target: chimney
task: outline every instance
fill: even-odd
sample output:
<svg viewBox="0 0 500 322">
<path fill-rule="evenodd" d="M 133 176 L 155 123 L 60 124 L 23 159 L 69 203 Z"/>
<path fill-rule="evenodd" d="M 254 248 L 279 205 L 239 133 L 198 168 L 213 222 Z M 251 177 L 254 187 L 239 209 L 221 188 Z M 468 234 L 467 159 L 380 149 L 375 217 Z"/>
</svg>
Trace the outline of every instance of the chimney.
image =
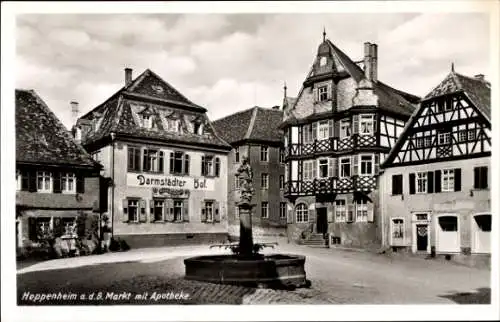
<svg viewBox="0 0 500 322">
<path fill-rule="evenodd" d="M 483 81 L 485 80 L 485 75 L 483 74 L 478 74 L 474 76 L 475 79 Z"/>
<path fill-rule="evenodd" d="M 378 61 L 378 55 L 377 50 L 378 52 L 378 48 L 377 44 L 371 44 L 370 48 L 371 64 L 371 80 L 375 82 L 377 82 L 378 78 L 378 64 L 377 59 Z"/>
<path fill-rule="evenodd" d="M 372 73 L 371 56 L 372 48 L 371 50 L 371 45 L 369 42 L 365 42 L 364 45 L 364 67 L 365 75 L 366 79 L 371 80 Z"/>
<path fill-rule="evenodd" d="M 70 103 L 71 109 L 72 121 L 73 125 L 76 125 L 77 119 L 78 121 L 79 107 L 79 103 L 75 101 L 71 101 Z"/>
<path fill-rule="evenodd" d="M 125 86 L 129 85 L 132 81 L 132 69 L 130 68 L 125 68 Z"/>
</svg>

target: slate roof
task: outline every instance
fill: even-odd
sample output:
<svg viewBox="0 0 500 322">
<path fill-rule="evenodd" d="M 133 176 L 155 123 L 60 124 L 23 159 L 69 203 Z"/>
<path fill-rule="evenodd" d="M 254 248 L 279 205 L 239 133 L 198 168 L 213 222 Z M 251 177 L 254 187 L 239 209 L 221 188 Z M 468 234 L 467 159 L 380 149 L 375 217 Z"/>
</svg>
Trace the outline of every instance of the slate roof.
<svg viewBox="0 0 500 322">
<path fill-rule="evenodd" d="M 249 109 L 229 115 L 213 122 L 214 127 L 217 133 L 226 141 L 231 144 L 244 140 L 249 140 L 266 141 L 276 143 L 282 143 L 283 132 L 278 127 L 282 121 L 283 115 L 283 111 L 278 109 L 266 108 L 256 106 Z"/>
<path fill-rule="evenodd" d="M 27 163 L 84 167 L 97 168 L 101 168 L 82 147 L 74 141 L 70 133 L 46 104 L 33 90 L 16 89 L 15 94 L 16 136 L 16 162 Z"/>
<path fill-rule="evenodd" d="M 484 116 L 489 120 L 491 120 L 491 86 L 487 81 L 459 74 L 452 70 L 441 83 L 425 96 L 424 100 L 429 100 L 439 96 L 461 92 L 465 93 Z"/>
<path fill-rule="evenodd" d="M 206 109 L 192 102 L 152 71 L 148 69 L 127 85 L 123 87 L 104 102 L 80 118 L 76 125 L 81 127 L 96 121 L 96 128 L 87 135 L 83 135 L 82 143 L 87 146 L 109 136 L 113 133 L 118 136 L 127 136 L 144 139 L 161 140 L 166 143 L 171 142 L 211 146 L 229 150 L 230 146 L 216 134 L 206 114 Z M 179 133 L 165 130 L 165 117 L 175 114 L 182 124 L 183 132 Z M 138 113 L 147 109 L 153 117 L 155 129 L 144 129 L 139 122 Z M 200 119 L 205 126 L 204 135 L 191 133 L 188 120 Z"/>
</svg>

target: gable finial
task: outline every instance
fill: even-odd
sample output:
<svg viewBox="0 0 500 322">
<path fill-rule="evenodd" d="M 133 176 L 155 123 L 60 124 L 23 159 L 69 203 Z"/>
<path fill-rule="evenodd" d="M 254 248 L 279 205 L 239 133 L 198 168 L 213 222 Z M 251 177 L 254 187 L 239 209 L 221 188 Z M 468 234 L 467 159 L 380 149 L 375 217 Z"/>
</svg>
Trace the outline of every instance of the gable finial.
<svg viewBox="0 0 500 322">
<path fill-rule="evenodd" d="M 287 93 L 287 88 L 286 81 L 284 81 L 284 87 L 283 85 L 284 92 L 284 96 L 286 99 Z"/>
<path fill-rule="evenodd" d="M 323 30 L 324 28 L 323 33 L 323 43 L 326 39 L 326 30 L 324 26 Z"/>
<path fill-rule="evenodd" d="M 451 64 L 451 72 L 455 72 L 454 63 L 453 61 Z"/>
</svg>

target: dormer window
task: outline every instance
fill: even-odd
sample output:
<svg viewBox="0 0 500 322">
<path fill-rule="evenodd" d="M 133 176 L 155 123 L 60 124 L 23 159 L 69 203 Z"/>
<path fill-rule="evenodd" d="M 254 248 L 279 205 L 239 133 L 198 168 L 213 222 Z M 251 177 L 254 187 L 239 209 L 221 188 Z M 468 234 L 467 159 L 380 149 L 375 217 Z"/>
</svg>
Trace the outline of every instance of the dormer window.
<svg viewBox="0 0 500 322">
<path fill-rule="evenodd" d="M 321 57 L 320 60 L 320 66 L 325 66 L 327 62 L 327 58 L 325 57 Z"/>
<path fill-rule="evenodd" d="M 196 122 L 193 122 L 193 133 L 199 135 L 203 135 L 203 126 L 202 122 L 198 121 L 194 121 Z"/>
<path fill-rule="evenodd" d="M 175 119 L 169 119 L 168 122 L 168 130 L 174 132 L 179 132 L 179 124 L 180 124 L 179 120 Z"/>
<path fill-rule="evenodd" d="M 143 123 L 143 127 L 147 129 L 151 129 L 152 127 L 152 116 L 150 115 L 143 114 L 142 117 Z"/>
<path fill-rule="evenodd" d="M 328 100 L 328 86 L 322 86 L 318 88 L 318 93 L 319 101 L 324 101 Z"/>
</svg>

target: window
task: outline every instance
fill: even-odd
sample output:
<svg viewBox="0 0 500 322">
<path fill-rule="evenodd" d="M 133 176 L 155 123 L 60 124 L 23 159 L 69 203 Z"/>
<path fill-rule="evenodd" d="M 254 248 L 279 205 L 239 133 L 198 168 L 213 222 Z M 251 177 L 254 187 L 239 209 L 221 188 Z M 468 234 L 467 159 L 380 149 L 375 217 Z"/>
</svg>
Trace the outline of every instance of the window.
<svg viewBox="0 0 500 322">
<path fill-rule="evenodd" d="M 424 144 L 427 148 L 428 147 L 432 145 L 432 137 L 428 136 L 427 135 L 424 139 Z"/>
<path fill-rule="evenodd" d="M 454 232 L 458 231 L 458 218 L 455 216 L 442 216 L 438 218 L 438 222 L 440 227 L 443 232 Z"/>
<path fill-rule="evenodd" d="M 360 134 L 363 135 L 369 135 L 373 134 L 374 130 L 373 125 L 374 127 L 374 116 L 372 115 L 360 115 Z"/>
<path fill-rule="evenodd" d="M 320 140 L 327 139 L 329 136 L 329 121 L 327 120 L 325 121 L 320 121 L 318 124 L 318 139 Z"/>
<path fill-rule="evenodd" d="M 179 132 L 180 128 L 180 124 L 179 120 L 175 119 L 168 119 L 167 121 L 168 127 L 168 131 L 175 132 Z"/>
<path fill-rule="evenodd" d="M 441 187 L 443 192 L 447 192 L 454 191 L 454 170 L 452 169 L 448 170 L 442 170 L 442 174 L 441 178 L 442 182 L 442 187 Z"/>
<path fill-rule="evenodd" d="M 170 173 L 173 174 L 189 174 L 189 155 L 183 152 L 177 151 L 175 152 L 171 152 L 170 155 Z"/>
<path fill-rule="evenodd" d="M 140 159 L 141 153 L 141 149 L 137 147 L 133 147 L 129 146 L 127 150 L 128 150 L 128 170 L 131 171 L 140 171 L 141 169 Z"/>
<path fill-rule="evenodd" d="M 368 176 L 373 175 L 373 155 L 361 155 L 360 162 L 360 175 L 364 176 Z"/>
<path fill-rule="evenodd" d="M 285 179 L 284 175 L 280 175 L 279 184 L 280 189 L 284 189 L 285 183 Z"/>
<path fill-rule="evenodd" d="M 320 66 L 325 66 L 327 61 L 327 58 L 325 57 L 321 57 L 320 60 Z"/>
<path fill-rule="evenodd" d="M 475 167 L 474 170 L 474 189 L 488 189 L 488 167 L 484 166 L 485 167 Z"/>
<path fill-rule="evenodd" d="M 308 209 L 305 204 L 302 203 L 296 206 L 296 222 L 299 223 L 303 223 L 308 222 L 309 218 L 308 217 Z"/>
<path fill-rule="evenodd" d="M 201 173 L 202 176 L 213 176 L 214 174 L 214 157 L 212 156 L 202 156 Z"/>
<path fill-rule="evenodd" d="M 279 153 L 279 159 L 280 163 L 284 163 L 285 161 L 285 152 L 283 148 L 280 148 Z"/>
<path fill-rule="evenodd" d="M 280 202 L 280 219 L 282 219 L 286 218 L 287 212 L 287 203 L 285 202 Z"/>
<path fill-rule="evenodd" d="M 476 136 L 476 130 L 474 129 L 472 129 L 468 131 L 468 140 L 471 141 L 475 140 Z"/>
<path fill-rule="evenodd" d="M 240 162 L 240 156 L 239 147 L 236 147 L 235 150 L 235 155 L 234 153 L 235 158 L 235 162 Z"/>
<path fill-rule="evenodd" d="M 63 193 L 76 193 L 76 178 L 74 173 L 62 173 L 61 176 L 61 188 Z"/>
<path fill-rule="evenodd" d="M 164 153 L 163 152 L 156 149 L 144 149 L 143 152 L 143 171 L 154 172 L 163 172 L 164 157 Z"/>
<path fill-rule="evenodd" d="M 368 205 L 366 200 L 357 200 L 356 203 L 356 221 L 359 222 L 367 222 L 368 220 Z"/>
<path fill-rule="evenodd" d="M 424 145 L 424 139 L 423 137 L 419 137 L 415 139 L 416 144 L 416 148 L 422 148 Z"/>
<path fill-rule="evenodd" d="M 438 143 L 441 145 L 449 144 L 450 142 L 450 132 L 441 132 L 439 133 L 438 134 Z"/>
<path fill-rule="evenodd" d="M 319 101 L 324 101 L 328 100 L 328 86 L 322 86 L 318 88 L 318 93 Z"/>
<path fill-rule="evenodd" d="M 261 217 L 264 218 L 268 218 L 268 202 L 262 202 L 261 207 Z"/>
<path fill-rule="evenodd" d="M 404 237 L 404 220 L 399 218 L 395 218 L 397 219 L 392 219 L 392 238 L 395 239 L 403 239 Z"/>
<path fill-rule="evenodd" d="M 268 147 L 266 146 L 261 146 L 261 153 L 260 153 L 261 155 L 260 160 L 266 162 L 268 161 Z"/>
<path fill-rule="evenodd" d="M 149 129 L 153 128 L 152 127 L 152 117 L 149 115 L 147 115 L 143 114 L 142 117 L 143 123 L 143 127 Z"/>
<path fill-rule="evenodd" d="M 261 177 L 261 188 L 264 189 L 268 189 L 269 187 L 269 175 L 267 174 L 262 174 Z"/>
<path fill-rule="evenodd" d="M 351 134 L 351 123 L 349 119 L 342 119 L 340 123 L 340 138 L 342 138 L 349 137 Z"/>
<path fill-rule="evenodd" d="M 76 222 L 74 218 L 63 218 L 62 221 L 62 231 L 64 236 L 72 236 L 76 235 L 77 231 L 76 230 Z"/>
<path fill-rule="evenodd" d="M 341 158 L 340 161 L 340 176 L 341 178 L 350 177 L 350 167 L 351 159 L 349 158 Z"/>
<path fill-rule="evenodd" d="M 347 220 L 347 215 L 346 200 L 340 199 L 335 201 L 335 221 L 338 222 L 346 222 Z"/>
<path fill-rule="evenodd" d="M 163 221 L 164 219 L 164 211 L 165 201 L 156 199 L 157 200 L 153 200 L 153 208 L 151 209 L 154 220 L 155 221 Z"/>
<path fill-rule="evenodd" d="M 304 161 L 303 164 L 303 180 L 305 181 L 309 181 L 313 180 L 315 176 L 315 172 L 314 165 L 313 161 Z"/>
<path fill-rule="evenodd" d="M 308 124 L 304 126 L 303 127 L 303 143 L 308 144 L 306 143 L 310 143 L 314 141 L 313 126 L 312 124 Z"/>
<path fill-rule="evenodd" d="M 37 191 L 40 192 L 52 192 L 52 173 L 44 171 L 37 171 Z"/>
<path fill-rule="evenodd" d="M 182 221 L 183 219 L 183 215 L 184 201 L 182 200 L 174 200 L 174 209 L 173 207 L 174 213 L 174 221 Z"/>
<path fill-rule="evenodd" d="M 48 238 L 49 238 L 51 230 L 51 222 L 50 218 L 37 218 L 36 221 L 36 239 L 39 240 L 44 240 Z"/>
<path fill-rule="evenodd" d="M 21 172 L 22 171 L 18 170 L 16 172 L 16 190 L 19 191 L 21 190 L 22 186 L 22 177 Z"/>
<path fill-rule="evenodd" d="M 319 179 L 320 178 L 328 178 L 328 159 L 324 158 L 326 159 L 319 159 L 318 166 Z"/>
<path fill-rule="evenodd" d="M 397 175 L 393 175 L 392 178 L 392 195 L 401 195 L 403 192 L 403 175 L 401 174 Z"/>
<path fill-rule="evenodd" d="M 467 141 L 468 133 L 467 135 L 467 130 L 460 130 L 459 133 L 459 142 L 465 142 Z"/>
<path fill-rule="evenodd" d="M 205 201 L 204 204 L 204 208 L 203 210 L 205 214 L 206 218 L 206 222 L 213 222 L 214 220 L 213 212 L 214 208 L 214 202 L 212 201 Z M 239 218 L 239 210 L 237 213 Z M 239 208 L 237 207 L 236 207 L 237 209 Z"/>
<path fill-rule="evenodd" d="M 428 215 L 426 214 L 416 214 L 416 220 L 421 221 L 427 221 L 428 219 Z"/>
<path fill-rule="evenodd" d="M 235 175 L 235 179 L 234 184 L 236 190 L 240 189 L 240 179 L 238 175 Z"/>
<path fill-rule="evenodd" d="M 129 198 L 128 203 L 127 211 L 128 215 L 128 220 L 131 222 L 139 222 L 139 216 L 138 205 L 139 201 L 137 200 L 130 200 Z"/>
<path fill-rule="evenodd" d="M 427 172 L 418 172 L 416 178 L 417 193 L 426 193 L 427 191 Z"/>
</svg>

